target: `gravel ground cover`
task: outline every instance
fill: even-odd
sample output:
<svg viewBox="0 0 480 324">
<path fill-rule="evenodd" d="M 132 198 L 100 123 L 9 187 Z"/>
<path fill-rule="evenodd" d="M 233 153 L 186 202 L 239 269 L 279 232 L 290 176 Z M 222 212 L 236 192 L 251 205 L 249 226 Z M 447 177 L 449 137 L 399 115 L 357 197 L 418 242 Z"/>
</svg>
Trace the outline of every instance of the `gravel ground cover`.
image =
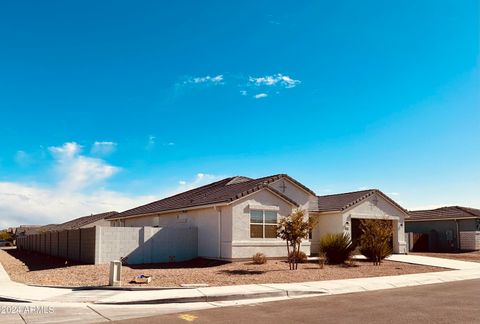
<svg viewBox="0 0 480 324">
<path fill-rule="evenodd" d="M 425 252 L 417 252 L 413 253 L 411 252 L 410 254 L 426 256 L 444 258 L 457 260 L 475 262 L 480 262 L 480 251 L 471 251 L 473 252 L 469 252 L 447 253 Z"/>
<path fill-rule="evenodd" d="M 322 270 L 317 263 L 311 263 L 299 264 L 298 270 L 294 271 L 288 270 L 288 264 L 282 260 L 269 260 L 266 264 L 257 265 L 247 261 L 230 263 L 203 259 L 199 259 L 190 261 L 170 264 L 153 264 L 137 266 L 126 266 L 122 267 L 123 286 L 135 286 L 128 282 L 135 276 L 142 274 L 154 276 L 148 287 L 177 287 L 183 284 L 207 284 L 212 286 L 263 283 L 281 283 L 313 281 L 382 276 L 441 271 L 446 270 L 438 267 L 423 266 L 389 261 L 383 262 L 381 266 L 374 266 L 368 261 L 356 261 L 351 265 L 325 265 Z M 92 265 L 67 262 L 63 259 L 51 257 L 32 252 L 15 250 L 0 250 L 0 262 L 9 274 L 12 280 L 29 284 L 53 286 L 104 286 L 108 284 L 109 264 Z"/>
</svg>

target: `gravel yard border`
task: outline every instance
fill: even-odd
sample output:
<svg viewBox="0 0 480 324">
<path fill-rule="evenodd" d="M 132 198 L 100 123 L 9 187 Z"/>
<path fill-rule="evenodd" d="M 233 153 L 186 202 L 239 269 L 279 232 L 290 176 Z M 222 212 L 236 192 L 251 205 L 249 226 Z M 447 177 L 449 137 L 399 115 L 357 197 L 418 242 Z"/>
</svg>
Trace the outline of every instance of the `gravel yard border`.
<svg viewBox="0 0 480 324">
<path fill-rule="evenodd" d="M 180 288 L 182 284 L 205 284 L 214 286 L 249 284 L 285 283 L 385 276 L 444 271 L 448 269 L 389 261 L 384 261 L 381 266 L 374 266 L 371 262 L 357 260 L 353 264 L 337 265 L 325 265 L 322 270 L 317 263 L 309 263 L 299 264 L 298 270 L 292 271 L 288 270 L 288 264 L 283 260 L 269 260 L 266 264 L 256 265 L 249 261 L 225 262 L 199 258 L 186 262 L 122 266 L 122 287 L 176 287 Z M 0 261 L 12 280 L 32 285 L 74 287 L 104 287 L 108 285 L 109 264 L 94 265 L 74 263 L 61 259 L 32 252 L 15 250 L 0 250 Z M 141 274 L 152 275 L 153 281 L 148 285 L 137 285 L 129 283 L 134 277 Z"/>
</svg>

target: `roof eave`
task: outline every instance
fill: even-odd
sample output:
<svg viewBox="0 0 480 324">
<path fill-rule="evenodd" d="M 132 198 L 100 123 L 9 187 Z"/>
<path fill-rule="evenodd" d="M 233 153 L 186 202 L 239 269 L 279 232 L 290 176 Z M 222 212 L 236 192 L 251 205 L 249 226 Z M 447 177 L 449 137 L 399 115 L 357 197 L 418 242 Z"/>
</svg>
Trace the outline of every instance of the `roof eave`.
<svg viewBox="0 0 480 324">
<path fill-rule="evenodd" d="M 444 221 L 461 220 L 480 219 L 480 217 L 470 216 L 472 217 L 457 217 L 439 218 L 421 219 L 411 219 L 411 218 L 406 220 L 407 222 L 411 222 L 430 221 Z"/>
<path fill-rule="evenodd" d="M 200 205 L 183 208 L 179 208 L 161 211 L 146 213 L 137 214 L 125 216 L 114 215 L 104 219 L 111 221 L 130 218 L 133 218 L 149 216 L 159 215 L 177 212 L 207 208 L 223 206 L 230 204 L 226 201 L 222 202 L 212 204 L 204 205 Z"/>
</svg>

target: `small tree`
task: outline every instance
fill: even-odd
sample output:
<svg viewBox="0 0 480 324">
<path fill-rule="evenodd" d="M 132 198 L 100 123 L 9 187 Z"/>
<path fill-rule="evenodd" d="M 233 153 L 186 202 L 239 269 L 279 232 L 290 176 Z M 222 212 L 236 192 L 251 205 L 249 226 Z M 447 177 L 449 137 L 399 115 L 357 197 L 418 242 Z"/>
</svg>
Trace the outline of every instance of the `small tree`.
<svg viewBox="0 0 480 324">
<path fill-rule="evenodd" d="M 13 235 L 7 231 L 5 230 L 1 231 L 0 232 L 0 240 L 3 240 L 13 242 Z"/>
<path fill-rule="evenodd" d="M 373 261 L 374 265 L 380 265 L 382 260 L 392 253 L 391 241 L 393 234 L 392 222 L 387 220 L 363 219 L 361 221 L 361 226 L 362 234 L 360 238 L 360 252 L 368 259 Z"/>
<path fill-rule="evenodd" d="M 277 236 L 286 241 L 287 249 L 287 255 L 294 257 L 288 258 L 289 268 L 290 270 L 294 270 L 298 268 L 298 254 L 300 250 L 301 243 L 303 239 L 308 239 L 309 233 L 315 224 L 312 218 L 305 220 L 305 210 L 298 209 L 285 218 L 281 219 L 277 227 Z"/>
</svg>

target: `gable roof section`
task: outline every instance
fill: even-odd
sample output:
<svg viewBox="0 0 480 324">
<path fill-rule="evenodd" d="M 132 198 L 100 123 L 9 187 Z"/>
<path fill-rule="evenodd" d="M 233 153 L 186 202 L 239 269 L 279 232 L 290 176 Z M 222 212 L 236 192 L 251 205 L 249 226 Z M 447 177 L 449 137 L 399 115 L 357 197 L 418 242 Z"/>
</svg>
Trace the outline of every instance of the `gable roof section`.
<svg viewBox="0 0 480 324">
<path fill-rule="evenodd" d="M 269 186 L 269 184 L 279 179 L 285 178 L 300 186 L 305 190 L 312 191 L 300 184 L 287 175 L 283 174 L 279 174 L 255 179 L 239 176 L 226 178 L 216 182 L 169 197 L 125 211 L 107 218 L 111 220 L 147 214 L 161 213 L 176 210 L 188 209 L 198 207 L 219 204 L 227 204 L 260 190 L 266 189 L 295 206 L 298 206 L 298 203 L 275 189 Z"/>
<path fill-rule="evenodd" d="M 318 212 L 337 211 L 343 211 L 363 201 L 369 197 L 375 194 L 379 195 L 385 199 L 393 205 L 405 213 L 408 214 L 407 210 L 406 210 L 393 200 L 378 189 L 370 189 L 366 190 L 351 192 L 337 194 L 318 196 Z"/>
<path fill-rule="evenodd" d="M 480 210 L 472 208 L 459 206 L 448 206 L 429 210 L 423 210 L 409 211 L 410 218 L 408 219 L 411 221 L 434 220 L 452 220 L 460 218 L 480 218 Z"/>
<path fill-rule="evenodd" d="M 51 224 L 47 225 L 37 228 L 37 232 L 56 231 L 69 230 L 73 229 L 77 229 L 87 225 L 114 215 L 118 213 L 114 211 L 107 212 L 98 214 L 94 214 L 87 216 L 85 216 L 71 220 L 61 224 Z"/>
</svg>

